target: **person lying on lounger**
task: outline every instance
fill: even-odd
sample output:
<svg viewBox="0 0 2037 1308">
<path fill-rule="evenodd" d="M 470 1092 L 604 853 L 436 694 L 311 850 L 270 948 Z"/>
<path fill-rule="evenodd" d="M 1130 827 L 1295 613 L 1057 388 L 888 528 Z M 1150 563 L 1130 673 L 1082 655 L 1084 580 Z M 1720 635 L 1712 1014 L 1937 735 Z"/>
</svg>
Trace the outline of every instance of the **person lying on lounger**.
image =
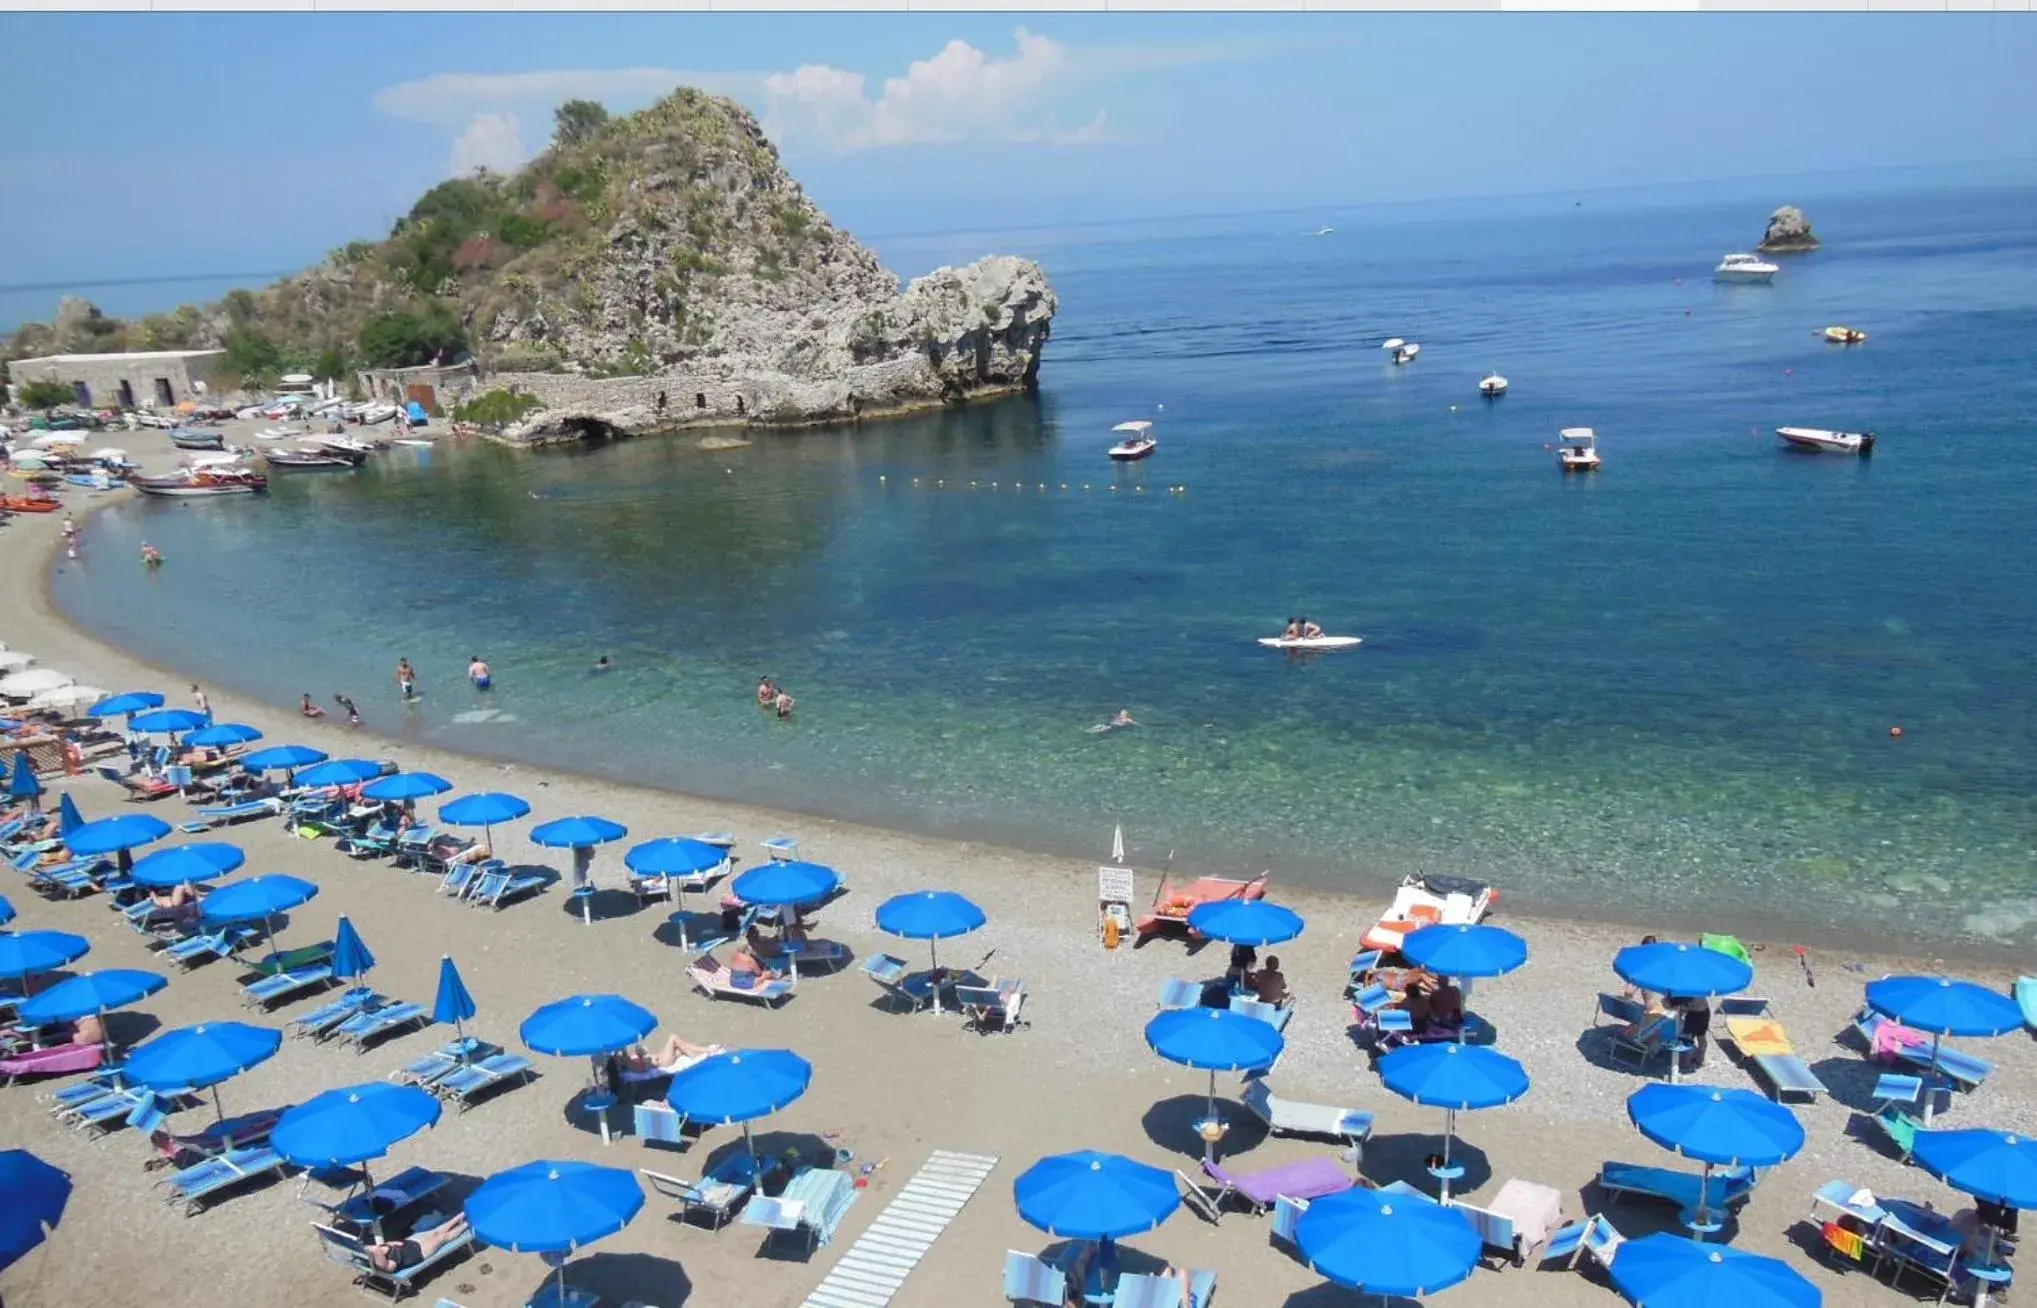
<svg viewBox="0 0 2037 1308">
<path fill-rule="evenodd" d="M 635 1046 L 617 1056 L 620 1066 L 625 1072 L 646 1073 L 674 1070 L 683 1062 L 722 1052 L 724 1048 L 721 1044 L 696 1045 L 686 1041 L 675 1034 L 671 1034 L 655 1054 L 642 1045 Z"/>
<path fill-rule="evenodd" d="M 469 1228 L 465 1213 L 460 1213 L 433 1229 L 414 1233 L 408 1238 L 398 1241 L 366 1245 L 365 1250 L 371 1264 L 379 1272 L 396 1273 L 419 1265 L 433 1257 L 442 1247 L 466 1234 Z"/>
</svg>

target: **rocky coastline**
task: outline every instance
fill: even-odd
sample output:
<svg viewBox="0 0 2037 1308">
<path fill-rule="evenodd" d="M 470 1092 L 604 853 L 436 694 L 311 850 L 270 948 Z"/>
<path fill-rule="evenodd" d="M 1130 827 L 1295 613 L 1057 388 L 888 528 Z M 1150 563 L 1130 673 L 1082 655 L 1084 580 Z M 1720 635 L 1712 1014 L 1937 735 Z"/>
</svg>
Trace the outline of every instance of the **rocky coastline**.
<svg viewBox="0 0 2037 1308">
<path fill-rule="evenodd" d="M 1764 254 L 1801 253 L 1817 250 L 1820 243 L 1805 215 L 1795 206 L 1785 205 L 1774 211 L 1769 220 L 1757 250 Z"/>
</svg>

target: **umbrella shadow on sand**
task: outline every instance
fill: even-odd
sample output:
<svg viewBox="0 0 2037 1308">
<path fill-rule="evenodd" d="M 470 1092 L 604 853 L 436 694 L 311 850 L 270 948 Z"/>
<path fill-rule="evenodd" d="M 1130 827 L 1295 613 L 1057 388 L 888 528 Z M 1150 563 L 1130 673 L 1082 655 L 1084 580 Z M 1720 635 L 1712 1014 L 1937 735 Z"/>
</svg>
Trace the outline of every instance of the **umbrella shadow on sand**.
<svg viewBox="0 0 2037 1308">
<path fill-rule="evenodd" d="M 791 1131 L 768 1131 L 753 1134 L 755 1151 L 760 1163 L 785 1162 L 769 1179 L 765 1187 L 766 1193 L 777 1194 L 798 1168 L 808 1166 L 832 1169 L 838 1144 L 811 1132 Z M 722 1128 L 731 1134 L 706 1154 L 699 1165 L 703 1173 L 710 1173 L 727 1160 L 744 1152 L 746 1148 L 739 1126 Z M 852 1170 L 861 1159 L 844 1165 Z"/>
<path fill-rule="evenodd" d="M 602 1303 L 654 1303 L 663 1308 L 692 1302 L 693 1284 L 679 1261 L 642 1253 L 596 1252 L 571 1259 L 565 1267 L 565 1281 L 569 1290 L 596 1294 Z M 549 1270 L 544 1282 L 534 1286 L 522 1302 L 532 1302 L 549 1287 L 557 1285 L 559 1273 Z"/>
<path fill-rule="evenodd" d="M 144 1041 L 161 1029 L 163 1024 L 153 1013 L 124 1010 L 106 1014 L 103 1021 L 108 1038 L 116 1051 L 132 1047 Z"/>
<path fill-rule="evenodd" d="M 1434 1198 L 1438 1185 L 1426 1169 L 1426 1159 L 1443 1153 L 1444 1137 L 1439 1133 L 1409 1133 L 1374 1137 L 1364 1146 L 1363 1173 L 1380 1186 L 1401 1180 Z M 1450 1163 L 1464 1167 L 1464 1175 L 1450 1184 L 1453 1195 L 1467 1195 L 1488 1183 L 1494 1174 L 1485 1153 L 1460 1135 L 1451 1140 Z"/>
<path fill-rule="evenodd" d="M 1326 1282 L 1294 1294 L 1282 1301 L 1281 1308 L 1379 1308 L 1420 1308 L 1420 1301 L 1358 1292 L 1330 1282 Z"/>
<path fill-rule="evenodd" d="M 587 911 L 595 921 L 633 916 L 642 909 L 642 901 L 632 892 L 624 889 L 594 887 L 587 898 Z M 561 899 L 561 911 L 571 918 L 579 919 L 582 915 L 582 906 L 575 897 L 568 895 Z M 529 870 L 541 873 L 550 872 L 554 879 L 547 886 L 563 883 L 565 879 L 549 869 L 535 868 Z"/>
<path fill-rule="evenodd" d="M 1207 1094 L 1182 1094 L 1155 1102 L 1142 1116 L 1141 1123 L 1150 1142 L 1168 1151 L 1199 1161 L 1206 1145 L 1193 1126 L 1208 1113 Z M 1227 1158 L 1254 1147 L 1266 1139 L 1267 1131 L 1263 1122 L 1221 1087 L 1217 1099 L 1217 1115 L 1231 1128 L 1217 1147 L 1219 1158 Z"/>
</svg>

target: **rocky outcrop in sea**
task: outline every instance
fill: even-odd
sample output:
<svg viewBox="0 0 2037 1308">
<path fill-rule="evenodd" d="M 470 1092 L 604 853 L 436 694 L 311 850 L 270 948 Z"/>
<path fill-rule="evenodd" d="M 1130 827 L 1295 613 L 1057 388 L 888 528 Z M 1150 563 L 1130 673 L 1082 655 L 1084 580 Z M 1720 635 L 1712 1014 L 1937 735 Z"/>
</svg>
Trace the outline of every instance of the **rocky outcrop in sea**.
<svg viewBox="0 0 2037 1308">
<path fill-rule="evenodd" d="M 1764 254 L 1804 252 L 1817 249 L 1820 243 L 1803 212 L 1794 206 L 1785 205 L 1774 211 L 1769 220 L 1763 237 L 1757 248 Z"/>
</svg>

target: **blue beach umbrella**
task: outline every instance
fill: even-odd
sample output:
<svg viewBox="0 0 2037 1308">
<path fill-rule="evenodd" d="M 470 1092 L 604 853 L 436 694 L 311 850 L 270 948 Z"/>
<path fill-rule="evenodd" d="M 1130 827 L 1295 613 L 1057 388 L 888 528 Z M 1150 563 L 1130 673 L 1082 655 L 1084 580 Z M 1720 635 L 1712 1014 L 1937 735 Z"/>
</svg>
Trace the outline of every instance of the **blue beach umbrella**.
<svg viewBox="0 0 2037 1308">
<path fill-rule="evenodd" d="M 730 860 L 728 851 L 702 841 L 681 837 L 664 837 L 633 846 L 624 856 L 625 865 L 632 870 L 648 876 L 690 876 L 716 868 Z"/>
<path fill-rule="evenodd" d="M 822 865 L 800 861 L 771 862 L 751 869 L 734 878 L 731 888 L 735 896 L 746 903 L 760 906 L 799 907 L 826 899 L 840 887 L 841 879 L 836 872 Z"/>
<path fill-rule="evenodd" d="M 1713 1166 L 1769 1167 L 1794 1156 L 1804 1145 L 1805 1130 L 1789 1109 L 1751 1091 L 1703 1085 L 1657 1083 L 1643 1087 L 1628 1097 L 1628 1116 L 1645 1137 L 1663 1147 L 1704 1164 L 1697 1209 L 1684 1220 L 1700 1235 L 1709 1229 L 1709 1181 Z"/>
<path fill-rule="evenodd" d="M 1900 1023 L 1933 1034 L 1929 1080 L 1936 1082 L 1943 1036 L 1949 1035 L 1975 1037 L 2000 1035 L 2020 1028 L 2024 1023 L 2019 1005 L 2009 997 L 1968 981 L 1915 975 L 1885 977 L 1866 985 L 1866 1001 L 1872 1009 Z M 1925 1094 L 1924 1122 L 1932 1121 L 1936 1095 Z"/>
<path fill-rule="evenodd" d="M 345 914 L 341 914 L 338 921 L 331 967 L 333 976 L 344 981 L 360 981 L 375 965 L 375 959 Z"/>
<path fill-rule="evenodd" d="M 325 761 L 329 756 L 322 751 L 306 746 L 291 744 L 284 744 L 249 753 L 238 760 L 240 766 L 247 771 L 256 772 L 276 770 L 289 771 Z"/>
<path fill-rule="evenodd" d="M 1408 962 L 1445 977 L 1482 978 L 1502 976 L 1527 962 L 1528 944 L 1513 932 L 1490 924 L 1456 925 L 1435 924 L 1414 931 L 1404 938 L 1399 951 Z"/>
<path fill-rule="evenodd" d="M 54 930 L 35 930 L 21 933 L 0 933 L 0 979 L 22 979 L 63 967 L 88 953 L 92 944 L 82 936 Z"/>
<path fill-rule="evenodd" d="M 61 1220 L 72 1189 L 69 1175 L 23 1149 L 0 1150 L 0 1270 L 5 1270 L 40 1244 Z"/>
<path fill-rule="evenodd" d="M 350 758 L 327 761 L 314 765 L 294 778 L 299 786 L 313 788 L 353 785 L 382 776 L 385 769 L 381 763 L 365 759 Z"/>
<path fill-rule="evenodd" d="M 157 973 L 135 969 L 110 969 L 68 978 L 21 1005 L 18 1016 L 25 1025 L 38 1026 L 96 1016 L 137 1002 L 163 989 L 168 983 L 167 978 Z"/>
<path fill-rule="evenodd" d="M 1304 928 L 1304 920 L 1290 908 L 1263 900 L 1223 900 L 1201 904 L 1192 909 L 1187 920 L 1190 930 L 1205 937 L 1234 944 L 1259 947 L 1291 940 L 1301 935 Z"/>
<path fill-rule="evenodd" d="M 1081 1151 L 1041 1158 L 1013 1181 L 1013 1195 L 1020 1216 L 1030 1224 L 1057 1238 L 1103 1241 L 1118 1239 L 1157 1228 L 1179 1207 L 1180 1199 L 1172 1173 L 1119 1155 L 1094 1151 Z"/>
<path fill-rule="evenodd" d="M 428 772 L 409 772 L 380 777 L 364 786 L 361 793 L 364 799 L 381 802 L 404 801 L 428 797 L 444 793 L 452 789 L 452 783 L 444 778 Z"/>
<path fill-rule="evenodd" d="M 1694 998 L 1733 994 L 1745 989 L 1753 980 L 1753 969 L 1748 964 L 1729 955 L 1688 942 L 1661 942 L 1625 947 L 1614 956 L 1614 971 L 1623 979 L 1641 989 L 1668 997 Z"/>
<path fill-rule="evenodd" d="M 1609 1271 L 1615 1285 L 1632 1303 L 1650 1308 L 1713 1308 L 1728 1304 L 1736 1308 L 1817 1308 L 1823 1302 L 1821 1292 L 1785 1262 L 1721 1245 L 1696 1243 L 1669 1232 L 1661 1232 L 1621 1243 Z"/>
<path fill-rule="evenodd" d="M 1384 1297 L 1419 1297 L 1457 1285 L 1472 1275 L 1482 1251 L 1482 1238 L 1461 1210 L 1416 1196 L 1404 1196 L 1371 1189 L 1353 1189 L 1313 1200 L 1295 1225 L 1294 1239 L 1301 1256 L 1313 1271 L 1347 1288 Z"/>
<path fill-rule="evenodd" d="M 476 1015 L 477 1007 L 450 956 L 445 955 L 442 960 L 432 1019 L 435 1023 L 455 1025 L 458 1036 L 464 1041 L 463 1021 Z"/>
<path fill-rule="evenodd" d="M 171 834 L 172 828 L 166 823 L 152 816 L 140 814 L 128 814 L 83 823 L 63 837 L 65 845 L 77 857 L 122 853 L 153 842 Z"/>
<path fill-rule="evenodd" d="M 1444 1109 L 1447 1121 L 1441 1167 L 1437 1173 L 1441 1196 L 1447 1203 L 1453 1168 L 1449 1162 L 1457 1112 L 1502 1106 L 1524 1096 L 1530 1087 L 1529 1077 L 1519 1062 L 1491 1048 L 1452 1042 L 1403 1046 L 1380 1058 L 1378 1068 L 1385 1088 L 1415 1103 Z"/>
<path fill-rule="evenodd" d="M 269 1059 L 281 1047 L 282 1031 L 229 1021 L 200 1024 L 163 1033 L 129 1052 L 122 1076 L 148 1089 L 171 1094 L 212 1087 L 217 1118 L 224 1121 L 217 1085 Z"/>
<path fill-rule="evenodd" d="M 624 1049 L 646 1037 L 657 1025 L 657 1018 L 646 1009 L 616 994 L 590 994 L 571 997 L 538 1008 L 521 1025 L 518 1032 L 528 1048 L 555 1056 L 583 1056 L 596 1057 Z"/>
<path fill-rule="evenodd" d="M 4 896 L 0 896 L 0 926 L 4 926 L 15 918 L 16 911 L 8 900 Z"/>
<path fill-rule="evenodd" d="M 215 925 L 258 920 L 264 922 L 272 945 L 271 957 L 275 956 L 276 916 L 308 902 L 320 892 L 317 884 L 282 874 L 268 874 L 241 881 L 215 891 L 205 898 L 200 909 L 201 921 Z"/>
<path fill-rule="evenodd" d="M 382 1157 L 391 1147 L 439 1121 L 441 1106 L 437 1097 L 415 1086 L 373 1082 L 326 1091 L 286 1111 L 276 1124 L 269 1144 L 289 1162 L 307 1168 L 350 1166 Z"/>
<path fill-rule="evenodd" d="M 1145 1036 L 1150 1048 L 1167 1060 L 1209 1072 L 1207 1117 L 1215 1122 L 1215 1076 L 1218 1071 L 1262 1070 L 1271 1066 L 1284 1049 L 1284 1036 L 1269 1022 L 1230 1010 L 1200 1007 L 1160 1012 L 1146 1024 Z M 1206 1151 L 1213 1154 L 1214 1141 L 1207 1142 Z"/>
<path fill-rule="evenodd" d="M 177 734 L 195 730 L 208 726 L 211 720 L 208 715 L 185 709 L 159 708 L 131 716 L 128 725 L 130 730 L 146 734 Z"/>
<path fill-rule="evenodd" d="M 550 821 L 533 828 L 529 837 L 534 844 L 547 847 L 581 849 L 627 837 L 627 828 L 621 824 L 599 816 L 575 816 Z"/>
<path fill-rule="evenodd" d="M 931 966 L 938 968 L 937 944 L 940 939 L 960 937 L 984 926 L 988 918 L 982 909 L 960 894 L 949 891 L 917 891 L 894 896 L 878 906 L 875 915 L 876 925 L 886 933 L 910 939 L 929 940 Z M 935 995 L 937 1009 L 940 1003 L 938 988 Z"/>
<path fill-rule="evenodd" d="M 66 792 L 60 796 L 58 807 L 60 837 L 66 840 L 78 829 L 86 824 L 70 792 Z"/>
<path fill-rule="evenodd" d="M 520 819 L 531 811 L 529 803 L 520 797 L 500 792 L 485 792 L 460 797 L 441 806 L 439 812 L 440 821 L 459 826 L 480 826 L 484 828 L 484 846 L 492 855 L 492 825 Z"/>
<path fill-rule="evenodd" d="M 170 847 L 147 854 L 136 861 L 130 877 L 137 886 L 154 889 L 205 882 L 227 875 L 245 864 L 245 853 L 233 844 L 214 842 Z"/>
<path fill-rule="evenodd" d="M 2017 1209 L 2037 1209 L 2037 1143 L 2029 1138 L 1992 1129 L 1928 1130 L 1917 1133 L 1911 1159 L 1956 1189 L 1990 1202 Z"/>
<path fill-rule="evenodd" d="M 475 1233 L 488 1244 L 509 1251 L 559 1255 L 559 1302 L 566 1302 L 563 1256 L 623 1229 L 642 1208 L 645 1195 L 629 1171 L 568 1160 L 540 1160 L 490 1176 L 466 1201 L 465 1211 Z"/>
<path fill-rule="evenodd" d="M 184 737 L 182 743 L 190 747 L 215 748 L 244 744 L 262 738 L 262 732 L 252 726 L 234 723 L 208 725 L 192 731 Z"/>
<path fill-rule="evenodd" d="M 138 714 L 161 706 L 165 702 L 162 694 L 151 691 L 117 693 L 87 708 L 87 715 L 95 718 Z"/>
<path fill-rule="evenodd" d="M 22 750 L 15 755 L 12 768 L 8 778 L 7 792 L 8 798 L 29 800 L 34 811 L 39 811 L 39 801 L 45 790 L 30 764 L 27 750 Z"/>
<path fill-rule="evenodd" d="M 741 1123 L 754 1175 L 757 1168 L 749 1122 L 778 1111 L 801 1097 L 810 1085 L 813 1069 L 805 1059 L 788 1050 L 738 1050 L 711 1056 L 673 1075 L 666 1102 L 690 1120 L 723 1125 Z"/>
</svg>

